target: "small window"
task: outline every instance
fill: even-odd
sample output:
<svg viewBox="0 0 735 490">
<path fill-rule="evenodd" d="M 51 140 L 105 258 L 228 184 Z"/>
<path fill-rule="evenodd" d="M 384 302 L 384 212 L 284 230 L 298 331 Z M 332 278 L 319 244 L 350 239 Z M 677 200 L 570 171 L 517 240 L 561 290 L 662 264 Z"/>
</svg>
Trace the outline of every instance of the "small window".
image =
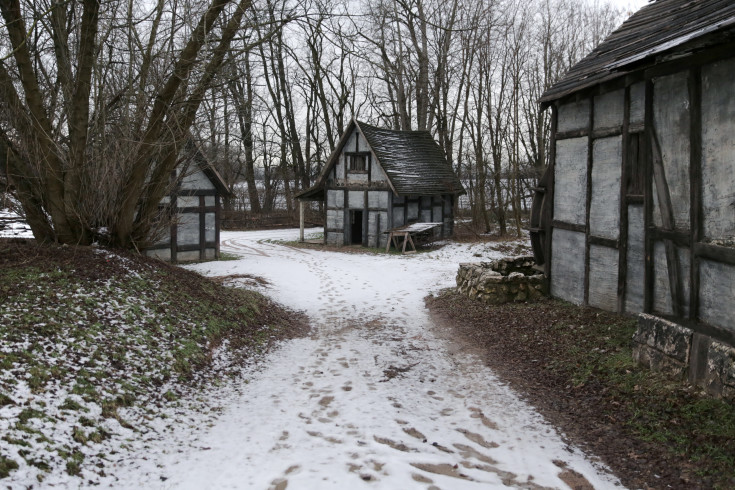
<svg viewBox="0 0 735 490">
<path fill-rule="evenodd" d="M 349 166 L 349 171 L 354 172 L 367 172 L 368 156 L 364 154 L 348 154 Z"/>
</svg>

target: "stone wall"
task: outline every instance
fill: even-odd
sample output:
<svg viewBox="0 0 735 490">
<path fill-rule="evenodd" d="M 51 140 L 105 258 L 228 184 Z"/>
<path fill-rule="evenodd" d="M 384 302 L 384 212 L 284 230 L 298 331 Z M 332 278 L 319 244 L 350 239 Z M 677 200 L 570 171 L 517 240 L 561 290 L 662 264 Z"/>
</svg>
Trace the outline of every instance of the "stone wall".
<svg viewBox="0 0 735 490">
<path fill-rule="evenodd" d="M 661 371 L 686 379 L 692 384 L 703 387 L 709 394 L 735 402 L 735 349 L 706 335 L 696 333 L 691 329 L 653 315 L 640 314 L 637 329 L 633 339 L 633 354 L 636 362 L 655 371 Z"/>
<path fill-rule="evenodd" d="M 519 257 L 489 262 L 460 264 L 456 280 L 458 292 L 489 304 L 499 304 L 516 301 L 531 301 L 543 297 L 547 292 L 545 276 L 533 268 L 535 263 L 532 257 Z"/>
</svg>

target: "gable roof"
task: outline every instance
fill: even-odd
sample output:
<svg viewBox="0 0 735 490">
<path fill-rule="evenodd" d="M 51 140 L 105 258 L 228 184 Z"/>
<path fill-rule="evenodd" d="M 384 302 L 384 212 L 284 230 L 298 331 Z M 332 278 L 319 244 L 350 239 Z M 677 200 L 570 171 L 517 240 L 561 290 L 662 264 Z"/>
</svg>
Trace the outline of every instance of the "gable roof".
<svg viewBox="0 0 735 490">
<path fill-rule="evenodd" d="M 587 56 L 569 70 L 566 75 L 543 94 L 540 101 L 543 106 L 572 93 L 625 75 L 633 70 L 646 60 L 690 42 L 702 39 L 715 33 L 727 32 L 729 38 L 735 37 L 735 3 L 731 0 L 658 0 L 642 8 L 634 14 Z M 721 38 L 712 43 L 724 42 Z"/>
<path fill-rule="evenodd" d="M 187 155 L 184 160 L 186 166 L 189 161 L 193 160 L 197 166 L 213 184 L 215 188 L 221 195 L 226 196 L 232 195 L 232 191 L 227 185 L 224 180 L 216 169 L 203 153 L 198 145 L 192 138 L 188 138 L 185 144 L 184 151 Z"/>
<path fill-rule="evenodd" d="M 423 195 L 464 194 L 465 190 L 439 146 L 428 131 L 402 131 L 379 128 L 353 119 L 347 127 L 314 186 L 300 193 L 295 197 L 303 199 L 317 198 L 321 195 L 329 173 L 336 164 L 348 140 L 355 129 L 364 136 L 377 162 L 387 175 L 390 186 L 397 195 Z"/>
</svg>

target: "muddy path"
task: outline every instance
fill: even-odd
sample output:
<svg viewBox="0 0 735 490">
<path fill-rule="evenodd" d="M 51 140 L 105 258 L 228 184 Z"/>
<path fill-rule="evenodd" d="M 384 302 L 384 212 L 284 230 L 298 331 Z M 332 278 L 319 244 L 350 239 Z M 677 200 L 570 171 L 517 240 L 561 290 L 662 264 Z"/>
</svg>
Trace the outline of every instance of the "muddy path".
<svg viewBox="0 0 735 490">
<path fill-rule="evenodd" d="M 287 342 L 225 402 L 221 414 L 189 435 L 179 432 L 174 442 L 156 442 L 170 447 L 157 455 L 149 476 L 159 475 L 164 488 L 446 488 L 619 488 L 619 483 L 590 457 L 565 444 L 559 434 L 474 357 L 439 335 L 423 305 L 425 295 L 452 284 L 457 262 L 470 260 L 477 251 L 470 246 L 449 246 L 434 252 L 409 257 L 332 253 L 298 249 L 273 242 L 287 232 L 223 233 L 222 250 L 242 259 L 196 265 L 194 269 L 212 276 L 232 276 L 236 286 L 241 277 L 262 277 L 261 290 L 286 306 L 306 311 L 313 325 L 312 336 Z"/>
</svg>

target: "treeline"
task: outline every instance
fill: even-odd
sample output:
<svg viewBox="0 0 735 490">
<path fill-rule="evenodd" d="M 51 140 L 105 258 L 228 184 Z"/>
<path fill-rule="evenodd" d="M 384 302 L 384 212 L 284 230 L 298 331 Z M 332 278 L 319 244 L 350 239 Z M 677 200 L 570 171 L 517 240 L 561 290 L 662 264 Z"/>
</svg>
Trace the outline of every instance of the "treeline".
<svg viewBox="0 0 735 490">
<path fill-rule="evenodd" d="M 464 199 L 478 228 L 488 232 L 495 222 L 502 234 L 520 227 L 520 218 L 529 203 L 530 191 L 545 165 L 548 148 L 549 114 L 539 112 L 537 101 L 541 94 L 571 66 L 603 39 L 622 19 L 622 13 L 608 4 L 583 0 L 491 0 L 480 2 L 465 0 L 382 0 L 360 3 L 331 0 L 304 2 L 266 0 L 258 25 L 247 42 L 258 44 L 250 49 L 245 42 L 221 73 L 221 82 L 211 93 L 196 132 L 229 183 L 244 181 L 234 204 L 250 206 L 254 212 L 271 211 L 278 206 L 294 210 L 293 193 L 311 186 L 351 117 L 398 130 L 430 130 L 465 183 L 469 195 Z M 290 19 L 281 30 L 269 37 L 270 27 L 279 19 Z M 261 170 L 257 186 L 255 170 Z"/>
<path fill-rule="evenodd" d="M 621 13 L 604 3 L 581 0 L 383 0 L 356 2 L 341 0 L 155 0 L 147 3 L 130 0 L 0 0 L 3 24 L 0 40 L 0 177 L 19 202 L 38 240 L 80 244 L 102 239 L 115 246 L 143 247 L 166 216 L 159 209 L 182 151 L 193 137 L 230 185 L 235 183 L 244 196 L 229 203 L 245 202 L 257 214 L 282 206 L 293 211 L 295 192 L 310 187 L 352 116 L 370 123 L 400 129 L 425 129 L 431 131 L 466 184 L 473 220 L 486 230 L 496 220 L 502 233 L 523 213 L 528 190 L 544 165 L 548 148 L 549 116 L 539 112 L 536 101 L 542 92 L 621 21 Z"/>
</svg>

